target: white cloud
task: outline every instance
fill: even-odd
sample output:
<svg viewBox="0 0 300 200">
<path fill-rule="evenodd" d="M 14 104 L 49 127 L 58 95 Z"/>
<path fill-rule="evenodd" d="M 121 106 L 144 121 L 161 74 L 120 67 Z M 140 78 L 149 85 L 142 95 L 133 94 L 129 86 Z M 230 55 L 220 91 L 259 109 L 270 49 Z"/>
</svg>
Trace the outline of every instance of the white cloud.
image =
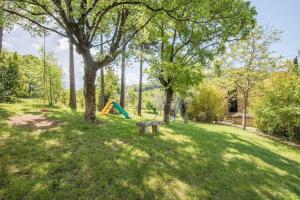
<svg viewBox="0 0 300 200">
<path fill-rule="evenodd" d="M 42 48 L 42 46 L 37 43 L 32 43 L 32 47 L 36 50 L 38 50 Z"/>
<path fill-rule="evenodd" d="M 98 50 L 94 48 L 93 48 L 91 50 L 91 54 L 95 56 L 96 54 L 97 56 Z"/>
<path fill-rule="evenodd" d="M 69 42 L 67 38 L 62 38 L 58 40 L 59 47 L 58 45 L 57 50 L 68 50 L 69 46 Z"/>
<path fill-rule="evenodd" d="M 3 44 L 2 44 L 5 49 L 9 49 L 13 48 L 13 45 L 8 42 L 3 41 Z"/>
<path fill-rule="evenodd" d="M 139 81 L 139 75 L 135 73 L 127 73 L 126 76 L 126 85 L 130 85 L 137 84 Z"/>
</svg>

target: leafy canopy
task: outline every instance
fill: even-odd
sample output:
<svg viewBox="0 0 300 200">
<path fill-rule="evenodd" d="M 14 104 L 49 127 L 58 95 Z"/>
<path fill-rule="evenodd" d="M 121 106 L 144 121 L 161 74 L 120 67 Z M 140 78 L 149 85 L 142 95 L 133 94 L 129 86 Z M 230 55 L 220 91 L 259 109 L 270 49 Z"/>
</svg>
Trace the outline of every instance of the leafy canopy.
<svg viewBox="0 0 300 200">
<path fill-rule="evenodd" d="M 152 56 L 151 61 L 153 66 L 149 74 L 154 78 L 158 79 L 165 88 L 172 87 L 177 88 L 181 91 L 190 86 L 202 80 L 201 70 L 215 55 L 223 51 L 226 43 L 233 40 L 244 38 L 250 31 L 253 27 L 255 23 L 254 17 L 256 13 L 255 9 L 251 6 L 249 2 L 228 0 L 215 1 L 203 0 L 200 2 L 195 1 L 182 2 L 184 1 L 177 2 L 181 8 L 179 12 L 180 19 L 174 18 L 167 20 L 162 15 L 158 15 L 147 28 L 150 33 L 150 40 L 153 45 L 151 54 Z"/>
<path fill-rule="evenodd" d="M 222 59 L 217 59 L 216 64 L 221 64 L 225 72 L 225 76 L 232 87 L 237 88 L 243 92 L 249 92 L 254 86 L 258 81 L 261 81 L 267 77 L 272 71 L 276 70 L 279 58 L 275 57 L 270 50 L 270 46 L 276 42 L 280 40 L 280 32 L 276 30 L 267 30 L 260 26 L 257 26 L 245 39 L 235 42 L 231 44 L 226 52 L 221 58 Z"/>
</svg>

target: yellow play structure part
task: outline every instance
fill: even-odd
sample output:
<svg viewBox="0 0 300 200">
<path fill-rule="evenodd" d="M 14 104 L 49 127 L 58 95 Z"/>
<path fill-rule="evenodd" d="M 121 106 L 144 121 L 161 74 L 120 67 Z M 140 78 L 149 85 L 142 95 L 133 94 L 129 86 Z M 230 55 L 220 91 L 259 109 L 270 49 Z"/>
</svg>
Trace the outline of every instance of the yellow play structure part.
<svg viewBox="0 0 300 200">
<path fill-rule="evenodd" d="M 114 101 L 110 100 L 109 100 L 103 109 L 100 113 L 102 115 L 107 115 L 113 106 L 112 102 Z"/>
</svg>

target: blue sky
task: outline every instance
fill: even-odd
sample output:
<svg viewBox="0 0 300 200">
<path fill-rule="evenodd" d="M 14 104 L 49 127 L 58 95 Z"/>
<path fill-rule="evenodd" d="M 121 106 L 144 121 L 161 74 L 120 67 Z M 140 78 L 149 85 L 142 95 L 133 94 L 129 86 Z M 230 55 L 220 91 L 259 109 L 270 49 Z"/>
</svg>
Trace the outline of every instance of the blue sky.
<svg viewBox="0 0 300 200">
<path fill-rule="evenodd" d="M 285 57 L 290 59 L 296 56 L 298 48 L 300 50 L 300 25 L 299 21 L 300 17 L 300 0 L 251 0 L 252 4 L 256 7 L 258 13 L 257 18 L 258 24 L 271 27 L 275 29 L 282 30 L 283 32 L 280 42 L 272 46 L 272 50 Z M 16 51 L 22 54 L 29 54 L 38 55 L 38 50 L 43 44 L 43 38 L 32 38 L 27 32 L 17 27 L 8 33 L 5 31 L 3 47 L 11 51 Z M 46 47 L 47 51 L 53 52 L 63 70 L 65 77 L 65 86 L 68 87 L 68 43 L 67 39 L 58 36 L 52 33 L 47 39 Z M 128 85 L 134 84 L 138 83 L 138 65 L 135 63 L 128 63 L 128 68 L 126 72 L 126 81 Z M 76 54 L 75 57 L 75 64 L 76 84 L 77 88 L 82 87 L 83 70 L 82 57 Z"/>
<path fill-rule="evenodd" d="M 281 39 L 281 42 L 273 45 L 273 50 L 277 52 L 283 56 L 287 58 L 292 58 L 296 56 L 298 48 L 300 50 L 300 22 L 299 24 L 300 16 L 300 0 L 251 0 L 252 4 L 256 7 L 258 14 L 257 19 L 258 23 L 264 26 L 269 26 L 275 29 L 279 29 L 279 30 L 283 31 Z"/>
</svg>

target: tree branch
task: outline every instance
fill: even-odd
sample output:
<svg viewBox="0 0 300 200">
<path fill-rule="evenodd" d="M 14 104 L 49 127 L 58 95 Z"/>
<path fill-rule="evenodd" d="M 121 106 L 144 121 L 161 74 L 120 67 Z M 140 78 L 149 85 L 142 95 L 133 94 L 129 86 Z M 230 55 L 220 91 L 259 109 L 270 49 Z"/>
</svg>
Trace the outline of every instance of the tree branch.
<svg viewBox="0 0 300 200">
<path fill-rule="evenodd" d="M 11 14 L 16 15 L 27 20 L 32 23 L 46 30 L 54 32 L 64 37 L 67 37 L 67 35 L 58 31 L 55 29 L 48 27 L 47 27 L 36 21 L 26 16 L 21 14 L 14 11 L 9 10 L 4 8 L 3 11 L 4 11 Z"/>
</svg>

